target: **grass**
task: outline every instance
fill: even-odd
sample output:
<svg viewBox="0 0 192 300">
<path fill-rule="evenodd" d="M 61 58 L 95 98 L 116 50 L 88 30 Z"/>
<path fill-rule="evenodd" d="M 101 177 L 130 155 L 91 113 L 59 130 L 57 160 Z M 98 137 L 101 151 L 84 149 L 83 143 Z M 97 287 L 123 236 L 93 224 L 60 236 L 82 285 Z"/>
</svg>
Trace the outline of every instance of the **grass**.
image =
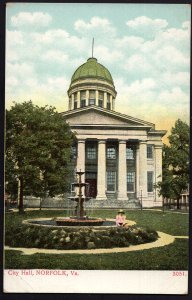
<svg viewBox="0 0 192 300">
<path fill-rule="evenodd" d="M 188 270 L 188 240 L 184 239 L 176 239 L 174 243 L 164 247 L 146 250 L 123 253 L 88 255 L 73 254 L 57 255 L 45 254 L 23 255 L 20 251 L 6 250 L 5 253 L 5 268 L 10 269 L 66 269 L 93 270 Z M 134 210 L 126 211 L 127 220 L 128 219 L 136 221 L 137 225 L 174 235 L 180 236 L 184 235 L 188 235 L 188 214 L 182 214 L 169 211 L 164 212 L 158 211 L 143 210 L 143 211 Z M 47 217 L 64 216 L 65 212 L 59 210 L 55 211 L 41 210 L 43 211 L 28 211 L 24 214 L 20 215 L 17 213 L 7 213 L 5 223 L 7 228 L 10 224 L 18 226 L 21 221 L 28 218 Z M 117 211 L 109 210 L 97 210 L 91 216 L 114 218 Z"/>
<path fill-rule="evenodd" d="M 6 251 L 5 264 L 5 268 L 10 269 L 64 269 L 87 270 L 187 270 L 188 262 L 188 244 L 186 240 L 176 240 L 173 244 L 161 248 L 157 248 L 146 250 L 123 253 L 84 255 L 73 254 L 59 255 L 36 254 L 28 256 L 23 255 L 18 251 L 14 251 L 10 250 Z"/>
</svg>

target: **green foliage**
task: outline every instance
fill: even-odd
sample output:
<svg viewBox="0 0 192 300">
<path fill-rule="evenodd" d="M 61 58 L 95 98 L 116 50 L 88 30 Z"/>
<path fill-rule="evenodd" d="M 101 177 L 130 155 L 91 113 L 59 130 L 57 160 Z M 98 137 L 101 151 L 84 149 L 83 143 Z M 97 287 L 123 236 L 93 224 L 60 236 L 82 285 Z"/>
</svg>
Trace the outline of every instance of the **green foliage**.
<svg viewBox="0 0 192 300">
<path fill-rule="evenodd" d="M 32 195 L 40 197 L 47 195 L 52 197 L 58 194 L 62 194 L 69 188 L 70 178 L 70 174 L 72 174 L 72 162 L 71 147 L 75 137 L 70 130 L 69 125 L 64 122 L 62 115 L 55 111 L 54 107 L 39 107 L 35 105 L 34 106 L 31 101 L 20 104 L 15 104 L 10 110 L 6 111 L 6 183 L 6 191 L 15 196 L 17 193 L 17 181 L 19 178 L 21 185 L 21 199 L 23 195 Z"/>
<path fill-rule="evenodd" d="M 175 122 L 175 128 L 172 128 L 171 134 L 168 138 L 169 140 L 170 146 L 164 145 L 163 150 L 163 171 L 162 182 L 157 183 L 157 188 L 159 188 L 159 192 L 164 198 L 173 199 L 177 199 L 179 202 L 180 195 L 183 190 L 187 188 L 189 181 L 189 125 L 179 119 Z"/>
<path fill-rule="evenodd" d="M 188 239 L 176 239 L 175 242 L 167 246 L 140 251 L 136 251 L 123 253 L 99 254 L 90 255 L 81 254 L 44 254 L 24 255 L 19 251 L 5 250 L 5 269 L 58 269 L 71 270 L 75 269 L 84 270 L 188 270 Z M 162 211 L 148 210 L 130 210 L 126 212 L 127 219 L 136 221 L 137 225 L 132 227 L 133 229 L 138 226 L 147 228 L 147 233 L 152 230 L 148 228 L 153 228 L 158 231 L 162 231 L 168 234 L 179 236 L 188 235 L 189 214 L 185 213 L 181 213 L 170 211 L 160 212 Z M 36 210 L 32 211 L 26 211 L 25 215 L 21 215 L 17 213 L 6 213 L 5 218 L 5 228 L 18 228 L 23 219 L 42 218 L 47 218 L 59 216 L 66 216 L 62 210 L 45 210 L 39 211 Z M 93 212 L 95 217 L 111 218 L 115 216 L 114 210 L 97 210 Z M 116 229 L 110 228 L 110 235 L 115 235 Z M 82 230 L 81 234 L 85 243 L 86 232 Z M 51 246 L 45 243 L 44 248 L 48 249 Z"/>
<path fill-rule="evenodd" d="M 11 246 L 16 247 L 27 247 L 31 248 L 35 247 L 39 248 L 60 249 L 81 249 L 104 248 L 123 247 L 127 247 L 131 244 L 135 245 L 155 241 L 158 237 L 157 233 L 153 231 L 147 230 L 140 228 L 134 227 L 134 229 L 130 228 L 119 228 L 115 227 L 111 229 L 108 228 L 95 231 L 95 230 L 90 228 L 86 229 L 79 227 L 78 231 L 74 230 L 70 227 L 54 229 L 54 227 L 49 227 L 37 226 L 22 224 L 17 227 L 10 226 L 6 229 L 5 240 L 5 244 Z"/>
</svg>

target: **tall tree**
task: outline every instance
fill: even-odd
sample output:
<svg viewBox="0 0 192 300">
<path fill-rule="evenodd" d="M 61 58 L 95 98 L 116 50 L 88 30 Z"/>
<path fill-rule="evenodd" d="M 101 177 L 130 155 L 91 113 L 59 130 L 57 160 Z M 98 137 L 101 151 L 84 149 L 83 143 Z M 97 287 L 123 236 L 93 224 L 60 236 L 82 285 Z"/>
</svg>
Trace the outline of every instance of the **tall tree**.
<svg viewBox="0 0 192 300">
<path fill-rule="evenodd" d="M 173 127 L 171 131 L 171 135 L 168 137 L 170 145 L 164 145 L 163 150 L 163 175 L 162 182 L 157 183 L 160 190 L 160 193 L 163 197 L 177 200 L 177 208 L 180 208 L 179 201 L 182 191 L 188 187 L 189 181 L 189 125 L 179 119 L 175 123 L 175 127 Z"/>
<path fill-rule="evenodd" d="M 68 190 L 70 178 L 70 174 L 72 174 L 71 153 L 71 147 L 75 137 L 71 131 L 69 125 L 64 121 L 62 116 L 52 107 L 38 107 L 30 101 L 19 104 L 15 104 L 11 109 L 6 112 L 6 179 L 8 192 L 15 192 L 15 183 L 17 179 L 20 187 L 19 211 L 23 212 L 23 195 L 32 195 L 40 197 L 47 195 L 52 197 L 58 194 L 61 194 Z"/>
</svg>

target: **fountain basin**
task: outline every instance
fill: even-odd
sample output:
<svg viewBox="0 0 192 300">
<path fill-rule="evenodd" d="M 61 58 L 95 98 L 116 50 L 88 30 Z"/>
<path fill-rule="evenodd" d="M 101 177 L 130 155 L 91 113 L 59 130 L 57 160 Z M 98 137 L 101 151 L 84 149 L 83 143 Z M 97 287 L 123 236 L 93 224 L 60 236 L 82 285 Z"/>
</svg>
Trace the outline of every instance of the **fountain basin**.
<svg viewBox="0 0 192 300">
<path fill-rule="evenodd" d="M 55 220 L 57 225 L 60 226 L 99 226 L 103 225 L 104 221 L 105 221 L 104 219 L 88 218 L 84 217 L 86 218 L 56 218 Z"/>
<path fill-rule="evenodd" d="M 96 222 L 97 221 L 99 220 L 100 222 L 102 219 L 102 224 L 97 225 L 97 223 L 92 220 L 90 221 L 91 225 L 88 225 L 85 224 L 85 222 L 81 222 L 80 226 L 77 222 L 74 222 L 72 226 L 70 220 L 72 220 L 72 219 L 76 221 L 76 217 L 71 218 L 67 217 L 61 217 L 63 218 L 58 218 L 63 220 L 67 222 L 66 223 L 62 222 L 62 225 L 58 225 L 56 222 L 56 220 L 57 218 L 42 218 L 32 219 L 23 220 L 22 222 L 23 224 L 37 226 L 53 228 L 62 228 L 75 230 L 76 227 L 77 231 L 79 227 L 79 229 L 84 227 L 88 228 L 88 226 L 90 226 L 90 228 L 99 229 L 103 229 L 112 227 L 116 227 L 116 223 L 114 219 L 103 219 L 95 218 Z M 134 225 L 135 223 L 134 221 L 130 221 L 130 226 Z M 94 219 L 94 218 L 90 218 L 93 219 Z"/>
</svg>

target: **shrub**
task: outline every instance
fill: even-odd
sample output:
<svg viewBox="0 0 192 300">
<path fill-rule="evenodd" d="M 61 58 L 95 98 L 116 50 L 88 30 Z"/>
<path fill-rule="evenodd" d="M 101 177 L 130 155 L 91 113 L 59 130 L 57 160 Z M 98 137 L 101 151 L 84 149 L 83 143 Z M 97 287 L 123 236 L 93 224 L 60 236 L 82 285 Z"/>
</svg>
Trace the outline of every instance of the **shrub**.
<svg viewBox="0 0 192 300">
<path fill-rule="evenodd" d="M 79 230 L 71 228 L 65 228 L 65 230 L 62 228 L 56 229 L 48 227 L 38 226 L 34 226 L 23 224 L 17 227 L 11 226 L 6 229 L 5 240 L 5 244 L 10 246 L 17 247 L 36 247 L 50 249 L 85 249 L 89 246 L 90 247 L 103 248 L 122 247 L 126 247 L 130 245 L 134 245 L 149 242 L 155 241 L 158 237 L 157 232 L 148 228 L 148 229 L 139 228 L 135 226 L 128 228 L 120 227 L 116 227 L 105 229 L 97 230 L 97 231 L 92 228 L 80 228 Z"/>
</svg>

